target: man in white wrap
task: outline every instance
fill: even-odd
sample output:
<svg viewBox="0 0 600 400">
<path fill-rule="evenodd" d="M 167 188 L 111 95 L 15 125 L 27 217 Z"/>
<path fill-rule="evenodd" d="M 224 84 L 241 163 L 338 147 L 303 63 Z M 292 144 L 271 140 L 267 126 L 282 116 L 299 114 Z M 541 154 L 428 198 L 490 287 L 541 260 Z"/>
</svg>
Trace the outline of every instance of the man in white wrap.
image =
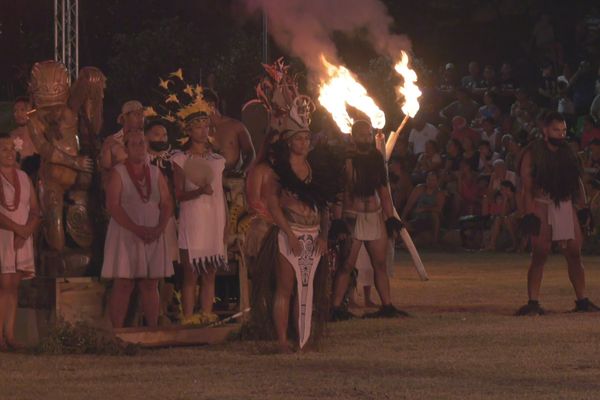
<svg viewBox="0 0 600 400">
<path fill-rule="evenodd" d="M 339 234 L 347 234 L 343 251 L 343 259 L 336 273 L 333 289 L 331 320 L 336 321 L 355 317 L 343 305 L 343 300 L 350 281 L 350 273 L 354 269 L 360 248 L 364 244 L 369 254 L 374 273 L 375 286 L 381 299 L 381 308 L 367 317 L 394 317 L 403 316 L 407 314 L 392 306 L 387 261 L 389 237 L 396 236 L 402 227 L 401 222 L 396 218 L 388 183 L 387 172 L 382 154 L 375 147 L 372 129 L 367 121 L 356 121 L 352 128 L 352 138 L 356 146 L 356 151 L 346 161 L 345 189 L 341 207 L 337 207 L 334 212 L 336 221 L 332 222 L 332 230 L 335 236 Z"/>
<path fill-rule="evenodd" d="M 574 312 L 600 311 L 585 295 L 585 273 L 581 258 L 582 233 L 579 219 L 585 222 L 589 219 L 590 213 L 587 207 L 585 191 L 581 180 L 582 174 L 579 160 L 566 141 L 567 128 L 564 117 L 560 113 L 552 112 L 546 116 L 543 129 L 544 137 L 533 142 L 524 149 L 518 170 L 523 184 L 521 195 L 525 214 L 521 223 L 523 233 L 531 236 L 532 256 L 528 274 L 528 303 L 519 309 L 515 315 L 543 315 L 546 311 L 539 305 L 539 296 L 545 263 L 553 242 L 557 242 L 567 262 L 569 278 L 575 291 L 576 298 Z"/>
</svg>

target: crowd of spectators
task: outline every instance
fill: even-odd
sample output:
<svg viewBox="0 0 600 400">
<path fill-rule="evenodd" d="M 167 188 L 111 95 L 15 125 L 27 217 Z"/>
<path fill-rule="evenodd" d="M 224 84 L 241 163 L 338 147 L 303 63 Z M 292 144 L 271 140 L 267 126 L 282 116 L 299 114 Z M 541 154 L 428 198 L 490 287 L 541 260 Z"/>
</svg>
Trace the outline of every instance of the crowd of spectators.
<svg viewBox="0 0 600 400">
<path fill-rule="evenodd" d="M 444 240 L 441 231 L 460 230 L 463 247 L 470 249 L 504 250 L 511 251 L 525 250 L 527 244 L 518 234 L 517 224 L 523 213 L 517 193 L 520 189 L 518 165 L 520 153 L 533 140 L 542 138 L 542 123 L 545 112 L 556 111 L 562 113 L 568 121 L 568 140 L 573 149 L 580 156 L 589 203 L 596 220 L 600 220 L 600 65 L 588 60 L 579 61 L 574 74 L 570 64 L 565 63 L 557 74 L 552 61 L 540 62 L 538 79 L 519 82 L 514 76 L 510 62 L 481 67 L 478 61 L 470 61 L 462 72 L 454 63 L 446 63 L 434 87 L 424 88 L 421 110 L 394 150 L 390 165 L 391 182 L 396 206 L 411 230 L 417 234 L 426 230 L 434 244 Z"/>
</svg>

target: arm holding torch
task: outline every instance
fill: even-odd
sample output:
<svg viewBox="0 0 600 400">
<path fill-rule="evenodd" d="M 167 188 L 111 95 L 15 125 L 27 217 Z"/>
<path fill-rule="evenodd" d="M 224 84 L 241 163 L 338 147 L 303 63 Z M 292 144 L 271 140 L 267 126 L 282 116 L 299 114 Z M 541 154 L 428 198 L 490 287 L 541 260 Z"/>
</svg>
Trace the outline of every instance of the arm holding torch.
<svg viewBox="0 0 600 400">
<path fill-rule="evenodd" d="M 417 250 L 408 231 L 404 226 L 394 206 L 391 197 L 391 189 L 388 181 L 387 190 L 393 212 L 393 216 L 385 215 L 389 217 L 386 221 L 386 228 L 392 231 L 399 230 L 399 234 L 412 258 L 416 270 L 421 280 L 425 281 L 429 280 L 428 276 L 423 263 Z M 396 131 L 391 133 L 390 137 L 385 142 L 385 136 L 381 130 L 377 130 L 375 137 L 375 143 L 377 148 L 383 155 L 387 166 L 387 162 L 391 154 L 400 133 L 408 120 L 409 116 L 407 115 L 402 122 Z M 392 235 L 390 231 L 390 238 Z M 383 198 L 382 194 L 379 195 Z"/>
</svg>

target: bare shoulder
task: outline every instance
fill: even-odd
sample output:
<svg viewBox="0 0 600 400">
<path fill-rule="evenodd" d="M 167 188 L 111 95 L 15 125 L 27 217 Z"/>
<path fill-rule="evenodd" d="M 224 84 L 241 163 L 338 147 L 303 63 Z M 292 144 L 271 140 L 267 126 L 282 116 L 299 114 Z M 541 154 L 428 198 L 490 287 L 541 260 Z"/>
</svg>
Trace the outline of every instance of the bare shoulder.
<svg viewBox="0 0 600 400">
<path fill-rule="evenodd" d="M 228 129 L 229 130 L 237 132 L 247 132 L 247 129 L 245 125 L 240 121 L 230 117 L 224 117 L 224 119 L 222 125 Z"/>
</svg>

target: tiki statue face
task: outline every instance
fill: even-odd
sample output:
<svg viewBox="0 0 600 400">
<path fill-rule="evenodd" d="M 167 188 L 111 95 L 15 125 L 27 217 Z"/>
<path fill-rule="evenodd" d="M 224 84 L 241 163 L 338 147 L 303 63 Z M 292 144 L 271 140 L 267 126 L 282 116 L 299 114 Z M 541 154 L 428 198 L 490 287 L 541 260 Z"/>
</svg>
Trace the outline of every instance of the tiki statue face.
<svg viewBox="0 0 600 400">
<path fill-rule="evenodd" d="M 50 60 L 48 61 L 38 62 L 32 67 L 31 78 L 29 84 L 29 90 L 32 95 L 35 107 L 39 108 L 66 104 L 69 96 L 69 78 L 67 69 L 63 64 L 56 61 Z"/>
</svg>

